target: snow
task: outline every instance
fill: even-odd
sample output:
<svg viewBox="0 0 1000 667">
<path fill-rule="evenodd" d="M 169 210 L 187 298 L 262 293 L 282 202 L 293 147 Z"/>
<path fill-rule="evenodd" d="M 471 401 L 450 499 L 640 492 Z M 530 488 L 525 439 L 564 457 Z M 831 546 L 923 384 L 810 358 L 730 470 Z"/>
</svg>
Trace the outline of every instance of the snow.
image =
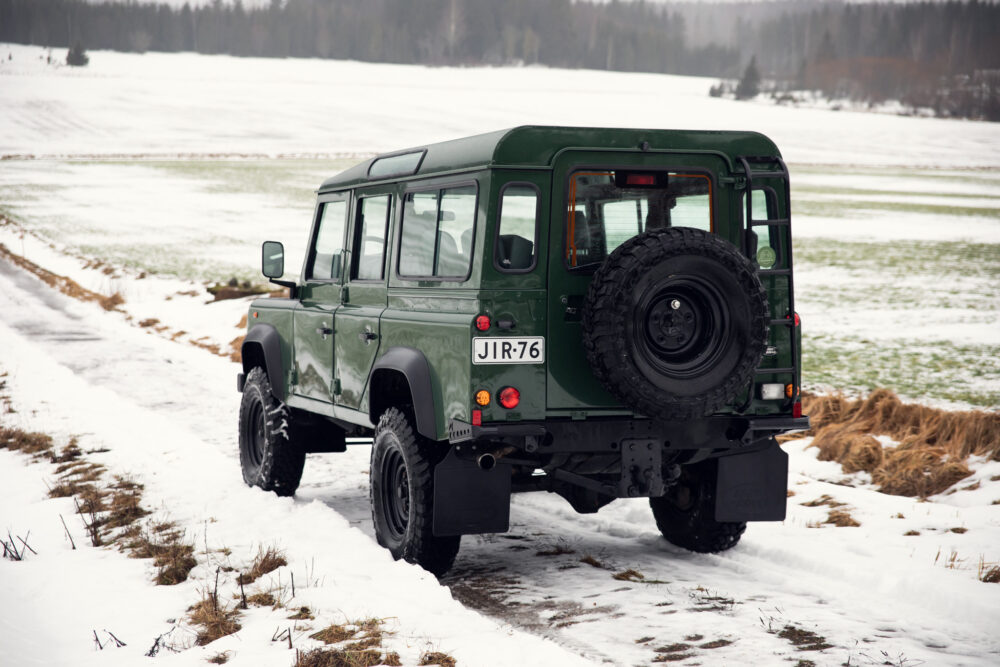
<svg viewBox="0 0 1000 667">
<path fill-rule="evenodd" d="M 755 129 L 775 139 L 789 162 L 946 167 L 995 168 L 1000 165 L 1000 135 L 993 124 L 769 106 L 707 97 L 713 79 L 667 75 L 544 68 L 432 67 L 305 59 L 271 59 L 152 53 L 140 55 L 93 51 L 87 68 L 46 66 L 41 47 L 4 45 L 0 47 L 0 82 L 4 103 L 0 110 L 0 155 L 215 154 L 317 155 L 380 152 L 524 124 L 656 127 L 703 129 Z"/>
<path fill-rule="evenodd" d="M 682 664 L 877 664 L 990 665 L 1000 662 L 998 587 L 977 581 L 979 563 L 1000 562 L 1000 463 L 974 459 L 972 477 L 927 502 L 878 494 L 864 475 L 846 475 L 833 463 L 818 461 L 807 439 L 789 443 L 791 496 L 786 522 L 751 524 L 739 547 L 720 555 L 689 554 L 662 541 L 645 501 L 617 501 L 594 515 L 579 515 L 555 495 L 527 494 L 514 497 L 510 534 L 465 538 L 454 570 L 441 583 L 415 566 L 393 561 L 375 542 L 367 494 L 368 444 L 353 444 L 345 454 L 310 456 L 296 498 L 280 498 L 244 486 L 235 447 L 237 415 L 236 364 L 189 343 L 198 340 L 228 345 L 249 301 L 208 302 L 203 283 L 218 267 L 255 273 L 263 238 L 285 240 L 289 257 L 301 256 L 315 185 L 360 155 L 524 123 L 542 123 L 758 129 L 773 137 L 793 163 L 793 187 L 803 186 L 805 203 L 838 203 L 824 188 L 860 191 L 866 205 L 906 202 L 960 209 L 951 215 L 875 208 L 848 218 L 812 213 L 796 217 L 796 235 L 811 241 L 998 243 L 1000 136 L 995 125 L 744 104 L 707 97 L 708 79 L 543 69 L 431 68 L 336 62 L 94 52 L 86 70 L 47 67 L 38 48 L 0 44 L 0 101 L 0 154 L 16 157 L 0 163 L 0 208 L 17 222 L 0 227 L 0 241 L 13 252 L 101 294 L 123 293 L 121 313 L 64 297 L 23 271 L 0 260 L 0 373 L 17 412 L 2 415 L 2 424 L 51 433 L 60 446 L 76 435 L 89 459 L 144 483 L 144 505 L 185 527 L 199 553 L 191 581 L 172 587 L 152 586 L 153 564 L 89 544 L 70 500 L 45 498 L 55 468 L 0 449 L 0 535 L 21 535 L 38 551 L 19 563 L 0 559 L 0 660 L 5 664 L 138 665 L 156 637 L 168 632 L 179 647 L 193 643 L 192 629 L 177 622 L 213 583 L 217 566 L 245 567 L 260 546 L 278 546 L 290 561 L 258 585 L 280 588 L 289 607 L 307 605 L 318 615 L 309 632 L 287 619 L 288 611 L 252 608 L 240 619 L 244 629 L 207 647 L 160 653 L 158 662 L 194 666 L 225 650 L 232 665 L 289 665 L 295 653 L 272 639 L 277 629 L 291 628 L 296 649 L 314 646 L 307 634 L 331 623 L 373 616 L 386 619 L 387 647 L 412 665 L 425 649 L 447 651 L 462 665 L 647 664 L 668 644 L 688 643 L 692 656 Z M 800 302 L 808 328 L 835 337 L 857 332 L 886 346 L 947 339 L 1000 350 L 1000 298 L 989 272 L 960 271 L 951 287 L 977 298 L 976 304 L 875 312 L 853 303 Z M 937 297 L 940 291 L 916 265 L 893 271 L 815 265 L 796 271 L 799 294 L 835 285 L 848 296 L 890 284 Z M 801 505 L 826 495 L 844 503 L 861 527 L 823 525 L 830 507 Z M 831 648 L 802 652 L 777 634 L 788 626 L 816 632 Z M 112 632 L 128 645 L 97 650 L 92 633 Z M 630 568 L 657 584 L 616 580 L 612 575 Z M 256 156 L 305 155 L 311 160 L 270 160 L 256 173 Z M 197 162 L 183 156 L 215 154 L 240 161 Z M 235 593 L 231 574 L 222 574 L 220 593 Z M 579 562 L 587 554 L 605 566 L 598 568 Z M 159 318 L 165 331 L 137 323 Z M 60 514 L 77 542 L 71 550 Z"/>
</svg>

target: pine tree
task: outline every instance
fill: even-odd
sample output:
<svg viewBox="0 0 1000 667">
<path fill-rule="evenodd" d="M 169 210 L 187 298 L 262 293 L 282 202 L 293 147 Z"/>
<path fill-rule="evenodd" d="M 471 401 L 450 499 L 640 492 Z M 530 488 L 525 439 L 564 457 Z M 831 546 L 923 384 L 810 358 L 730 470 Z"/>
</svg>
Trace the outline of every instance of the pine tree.
<svg viewBox="0 0 1000 667">
<path fill-rule="evenodd" d="M 737 99 L 748 99 L 756 96 L 760 90 L 760 74 L 757 67 L 756 60 L 756 56 L 754 55 L 745 70 L 736 88 L 736 95 Z"/>
<path fill-rule="evenodd" d="M 89 57 L 86 53 L 81 43 L 78 40 L 69 50 L 66 57 L 66 65 L 78 67 L 86 66 L 89 62 Z"/>
</svg>

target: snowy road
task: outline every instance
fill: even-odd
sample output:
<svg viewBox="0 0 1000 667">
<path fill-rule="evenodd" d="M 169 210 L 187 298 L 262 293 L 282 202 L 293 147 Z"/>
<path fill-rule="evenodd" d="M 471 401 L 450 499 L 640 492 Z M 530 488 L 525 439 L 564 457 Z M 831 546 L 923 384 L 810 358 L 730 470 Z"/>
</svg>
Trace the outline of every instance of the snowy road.
<svg viewBox="0 0 1000 667">
<path fill-rule="evenodd" d="M 886 658 L 901 664 L 988 665 L 1000 659 L 994 628 L 1000 619 L 994 591 L 968 572 L 935 565 L 934 551 L 958 550 L 966 559 L 994 548 L 1000 536 L 996 508 L 972 507 L 959 512 L 951 504 L 918 502 L 818 480 L 844 481 L 837 465 L 817 462 L 801 443 L 788 444 L 793 460 L 789 519 L 782 524 L 752 524 L 740 546 L 723 556 L 694 555 L 669 546 L 660 538 L 644 501 L 620 501 L 591 516 L 578 516 L 555 495 L 531 494 L 515 497 L 510 534 L 466 538 L 454 570 L 443 581 L 446 588 L 415 567 L 393 562 L 374 542 L 367 497 L 368 446 L 353 446 L 346 455 L 311 455 L 297 498 L 283 499 L 243 487 L 235 449 L 237 394 L 234 390 L 235 365 L 197 348 L 176 343 L 127 323 L 121 315 L 72 301 L 8 264 L 0 264 L 0 347 L 9 387 L 27 425 L 58 435 L 78 434 L 84 448 L 109 447 L 110 451 L 93 457 L 115 472 L 128 472 L 146 485 L 146 497 L 209 545 L 249 555 L 256 545 L 277 543 L 287 550 L 292 570 L 316 584 L 304 594 L 318 610 L 397 618 L 401 631 L 448 649 L 464 664 L 543 664 L 570 664 L 576 657 L 626 666 L 685 656 L 718 664 L 782 664 L 800 659 L 826 664 L 880 662 Z M 178 605 L 177 593 L 142 585 L 128 598 L 145 607 L 155 597 L 157 614 L 114 614 L 102 620 L 147 643 L 166 629 L 164 614 L 180 615 L 195 593 Z M 268 653 L 268 664 L 285 664 L 290 658 L 266 640 L 277 619 L 260 610 L 235 640 L 226 637 L 215 644 L 239 646 L 231 664 L 253 664 Z M 63 631 L 44 658 L 52 662 L 90 650 L 89 628 L 98 621 L 78 616 L 57 621 L 80 626 L 78 634 Z M 824 508 L 799 505 L 826 493 L 849 505 L 861 528 L 814 527 L 825 517 Z M 32 645 L 43 626 L 6 617 L 0 630 L 6 645 L 34 656 Z M 57 522 L 27 526 L 40 542 L 70 563 Z M 13 576 L 12 565 L 2 563 L 0 577 L 16 599 L 30 600 L 38 582 Z M 123 556 L 107 552 L 100 567 L 128 561 Z M 0 511 L 0 528 L 18 519 Z M 960 523 L 970 530 L 961 536 L 948 530 Z M 204 581 L 212 571 L 207 565 L 194 572 Z M 531 640 L 512 627 L 555 642 Z M 12 456 L 4 453 L 3 466 L 9 476 Z M 902 536 L 915 527 L 923 537 Z"/>
</svg>

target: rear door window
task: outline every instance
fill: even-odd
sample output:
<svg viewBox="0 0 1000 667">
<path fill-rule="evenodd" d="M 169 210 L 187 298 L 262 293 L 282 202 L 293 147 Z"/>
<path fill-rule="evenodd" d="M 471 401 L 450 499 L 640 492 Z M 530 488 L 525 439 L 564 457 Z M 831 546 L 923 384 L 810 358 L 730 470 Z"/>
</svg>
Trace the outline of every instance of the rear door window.
<svg viewBox="0 0 1000 667">
<path fill-rule="evenodd" d="M 682 226 L 714 231 L 712 204 L 712 181 L 708 175 L 699 173 L 580 170 L 570 175 L 565 242 L 565 260 L 570 268 L 598 265 L 612 252 L 628 239 L 651 229 Z"/>
</svg>

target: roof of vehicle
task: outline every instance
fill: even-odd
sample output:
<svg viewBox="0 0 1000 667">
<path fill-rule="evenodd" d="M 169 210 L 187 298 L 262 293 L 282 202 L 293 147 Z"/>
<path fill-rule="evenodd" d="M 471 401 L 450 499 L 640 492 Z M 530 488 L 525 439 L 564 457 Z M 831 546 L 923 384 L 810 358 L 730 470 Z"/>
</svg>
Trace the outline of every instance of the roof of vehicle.
<svg viewBox="0 0 1000 667">
<path fill-rule="evenodd" d="M 637 150 L 647 141 L 649 150 L 675 150 L 718 153 L 730 162 L 738 155 L 780 155 L 776 146 L 769 138 L 757 132 L 727 131 L 565 127 L 554 126 L 522 126 L 379 155 L 352 167 L 323 182 L 319 192 L 342 189 L 360 184 L 401 180 L 490 167 L 548 167 L 559 153 L 568 149 Z M 399 156 L 411 156 L 409 171 L 374 177 L 369 174 L 376 162 Z M 409 160 L 404 157 L 399 162 L 404 163 Z"/>
</svg>

